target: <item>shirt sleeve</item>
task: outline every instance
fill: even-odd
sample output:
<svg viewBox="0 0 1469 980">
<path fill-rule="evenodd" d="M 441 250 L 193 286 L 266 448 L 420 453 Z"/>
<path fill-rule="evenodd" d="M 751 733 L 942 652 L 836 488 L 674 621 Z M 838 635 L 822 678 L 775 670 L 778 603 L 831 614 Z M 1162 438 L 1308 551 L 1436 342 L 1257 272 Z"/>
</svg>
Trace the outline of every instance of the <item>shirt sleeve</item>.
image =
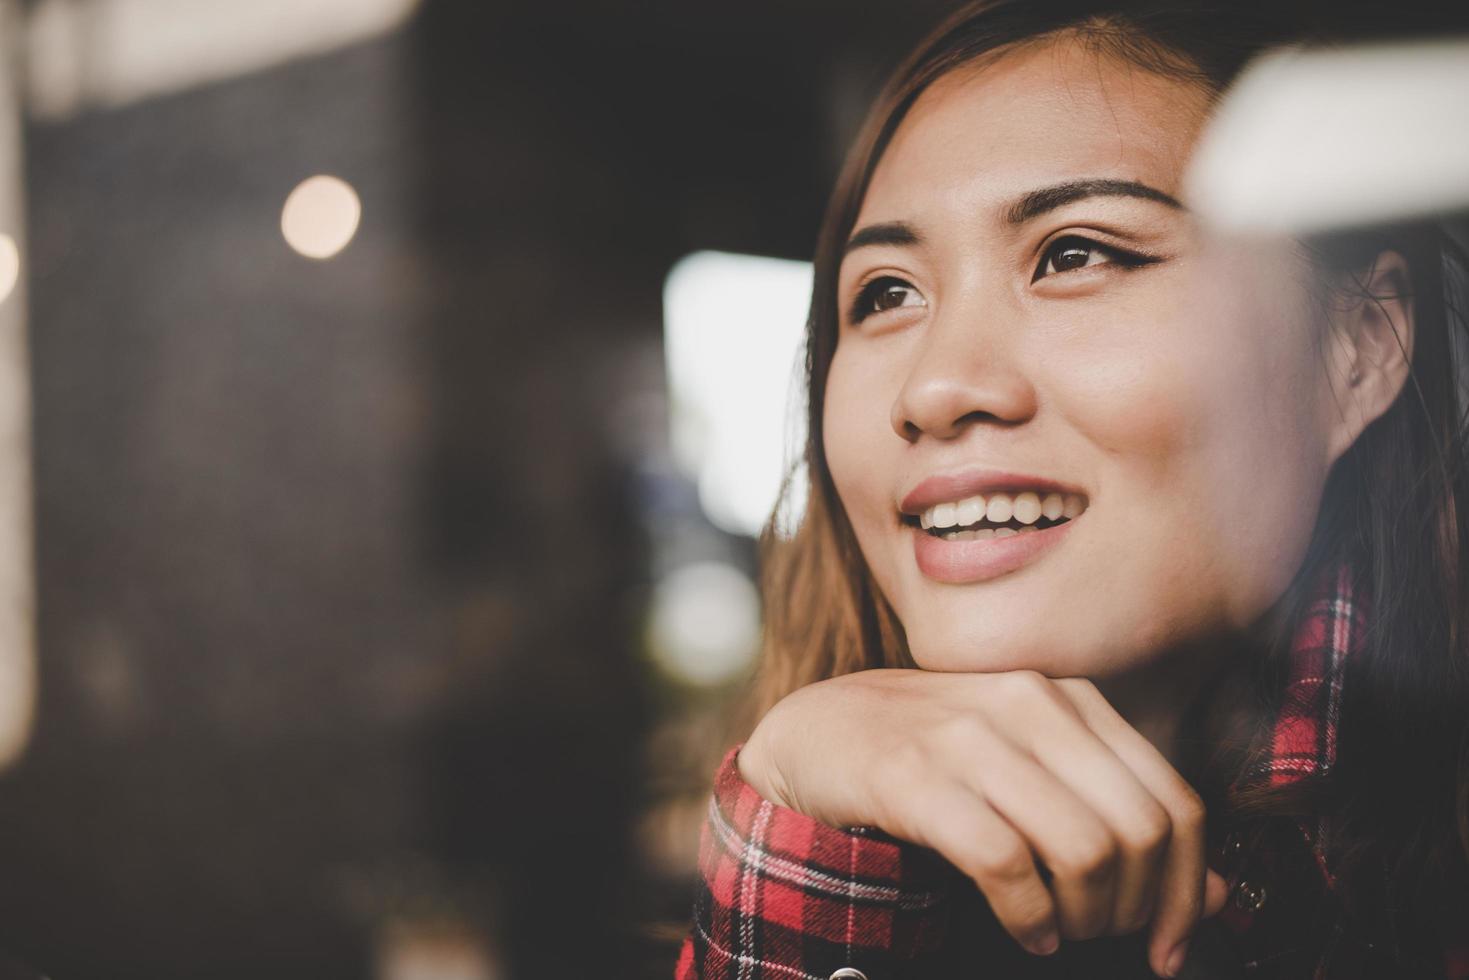
<svg viewBox="0 0 1469 980">
<path fill-rule="evenodd" d="M 833 828 L 796 811 L 765 800 L 739 775 L 737 745 L 728 752 L 719 768 L 700 838 L 699 879 L 691 932 L 684 941 L 675 970 L 675 980 L 827 980 L 845 967 L 873 980 L 923 976 L 947 931 L 950 893 L 963 876 L 936 853 L 868 828 Z"/>
</svg>

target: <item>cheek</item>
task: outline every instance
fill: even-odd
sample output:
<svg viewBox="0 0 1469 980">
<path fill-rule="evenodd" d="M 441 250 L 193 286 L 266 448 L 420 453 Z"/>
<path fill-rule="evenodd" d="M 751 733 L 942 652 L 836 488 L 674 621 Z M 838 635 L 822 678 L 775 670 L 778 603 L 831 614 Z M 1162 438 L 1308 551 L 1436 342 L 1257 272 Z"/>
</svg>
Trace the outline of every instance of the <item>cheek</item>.
<svg viewBox="0 0 1469 980">
<path fill-rule="evenodd" d="M 824 399 L 822 430 L 826 459 L 839 497 L 860 537 L 864 528 L 886 515 L 886 487 L 879 481 L 884 471 L 878 464 L 878 455 L 884 451 L 884 437 L 890 434 L 883 397 L 888 382 L 873 359 L 852 357 L 839 345 L 829 371 Z"/>
<path fill-rule="evenodd" d="M 1246 293 L 1243 298 L 1219 296 L 1193 309 L 1175 308 L 1146 318 L 1136 309 L 1119 315 L 1117 331 L 1101 330 L 1086 350 L 1066 359 L 1070 376 L 1057 377 L 1072 423 L 1099 454 L 1097 497 L 1112 513 L 1113 546 L 1123 562 L 1133 563 L 1136 580 L 1182 606 L 1199 605 L 1193 615 L 1242 627 L 1275 601 L 1300 563 L 1314 522 L 1323 474 L 1313 462 L 1322 454 L 1313 409 L 1320 360 L 1295 316 L 1262 306 Z M 1150 321 L 1156 329 L 1137 329 Z"/>
<path fill-rule="evenodd" d="M 831 365 L 824 399 L 822 428 L 825 456 L 839 500 L 848 518 L 860 550 L 878 588 L 898 607 L 901 618 L 904 602 L 899 569 L 912 560 L 906 537 L 897 531 L 895 481 L 900 453 L 906 444 L 892 431 L 889 415 L 901 378 L 894 373 L 895 357 L 878 355 L 866 348 L 851 349 L 839 346 Z"/>
</svg>

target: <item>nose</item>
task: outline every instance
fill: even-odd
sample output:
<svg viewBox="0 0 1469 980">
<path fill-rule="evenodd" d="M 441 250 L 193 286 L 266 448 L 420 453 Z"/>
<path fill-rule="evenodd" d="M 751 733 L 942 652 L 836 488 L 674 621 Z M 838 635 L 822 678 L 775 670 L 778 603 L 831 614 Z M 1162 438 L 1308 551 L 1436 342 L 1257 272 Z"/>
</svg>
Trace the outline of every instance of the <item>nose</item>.
<svg viewBox="0 0 1469 980">
<path fill-rule="evenodd" d="M 1028 366 L 1019 354 L 1017 331 L 1006 328 L 999 318 L 1016 314 L 999 312 L 994 306 L 973 302 L 952 304 L 931 318 L 914 349 L 913 361 L 891 409 L 891 425 L 897 434 L 911 443 L 924 434 L 941 439 L 957 437 L 973 422 L 991 422 L 1012 427 L 1034 416 L 1038 400 Z"/>
</svg>

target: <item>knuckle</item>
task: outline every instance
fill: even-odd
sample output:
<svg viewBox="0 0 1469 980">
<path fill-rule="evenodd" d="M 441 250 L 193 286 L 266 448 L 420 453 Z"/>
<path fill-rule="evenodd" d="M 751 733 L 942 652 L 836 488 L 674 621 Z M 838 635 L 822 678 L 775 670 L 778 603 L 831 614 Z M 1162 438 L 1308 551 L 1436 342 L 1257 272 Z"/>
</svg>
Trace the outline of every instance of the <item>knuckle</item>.
<svg viewBox="0 0 1469 980">
<path fill-rule="evenodd" d="M 1062 917 L 1061 933 L 1064 938 L 1075 940 L 1091 939 L 1107 934 L 1109 926 L 1109 912 L 1099 904 L 1092 907 L 1067 911 Z"/>
<path fill-rule="evenodd" d="M 1055 679 L 1053 683 L 1070 692 L 1085 698 L 1101 698 L 1100 692 L 1093 681 L 1085 677 L 1067 677 Z"/>
<path fill-rule="evenodd" d="M 1146 805 L 1124 832 L 1125 836 L 1124 845 L 1130 852 L 1153 853 L 1164 847 L 1170 839 L 1172 832 L 1172 822 L 1166 810 L 1155 801 Z"/>
<path fill-rule="evenodd" d="M 1205 823 L 1207 815 L 1206 807 L 1198 792 L 1184 782 L 1180 787 L 1173 805 L 1173 823 L 1191 832 L 1201 830 Z"/>
<path fill-rule="evenodd" d="M 1013 696 L 1026 697 L 1039 697 L 1049 695 L 1051 691 L 1050 681 L 1038 671 L 1033 669 L 1019 669 L 1008 672 L 1004 675 L 1004 683 Z"/>
<path fill-rule="evenodd" d="M 1107 877 L 1115 866 L 1119 852 L 1117 844 L 1110 836 L 1098 835 L 1092 837 L 1076 839 L 1056 860 L 1059 867 L 1052 869 L 1064 876 L 1085 882 L 1090 882 Z"/>
<path fill-rule="evenodd" d="M 1050 678 L 1033 669 L 1021 669 L 998 675 L 996 709 L 1012 723 L 1032 721 L 1034 717 L 1032 713 L 1038 710 L 1049 713 L 1058 710 L 1069 711 L 1073 710 L 1069 700 Z"/>
<path fill-rule="evenodd" d="M 1036 945 L 1052 931 L 1054 918 L 1049 904 L 1032 902 L 1024 904 L 1014 912 L 1003 915 L 997 915 L 1006 931 L 1017 941 L 1028 947 Z"/>
<path fill-rule="evenodd" d="M 1116 928 L 1112 931 L 1116 934 L 1128 934 L 1138 932 L 1144 929 L 1150 921 L 1152 916 L 1152 908 L 1144 907 L 1129 915 L 1117 923 Z"/>
<path fill-rule="evenodd" d="M 1138 932 L 1146 928 L 1151 921 L 1156 910 L 1157 894 L 1153 891 L 1142 901 L 1130 908 L 1119 913 L 1111 931 L 1114 934 L 1126 934 Z"/>
<path fill-rule="evenodd" d="M 1004 887 L 1019 884 L 1036 874 L 1033 856 L 1026 846 L 1018 843 L 1013 845 L 982 848 L 974 857 L 974 869 L 975 877 L 982 880 L 986 885 Z"/>
<path fill-rule="evenodd" d="M 931 730 L 930 738 L 940 748 L 952 749 L 957 746 L 971 746 L 986 737 L 988 733 L 988 725 L 981 716 L 975 713 L 959 713 L 950 716 L 936 723 Z"/>
</svg>

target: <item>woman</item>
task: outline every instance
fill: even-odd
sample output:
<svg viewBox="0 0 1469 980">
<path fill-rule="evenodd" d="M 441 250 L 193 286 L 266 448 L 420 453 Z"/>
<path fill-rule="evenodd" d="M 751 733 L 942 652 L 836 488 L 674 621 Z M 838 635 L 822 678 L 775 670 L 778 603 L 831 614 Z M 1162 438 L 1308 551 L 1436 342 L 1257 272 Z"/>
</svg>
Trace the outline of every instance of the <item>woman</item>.
<svg viewBox="0 0 1469 980">
<path fill-rule="evenodd" d="M 808 351 L 810 505 L 793 539 L 764 535 L 767 626 L 757 725 L 721 766 L 701 846 L 702 887 L 678 977 L 1119 976 L 1469 976 L 1465 741 L 1469 675 L 1464 646 L 1464 428 L 1444 271 L 1451 244 L 1436 225 L 1382 229 L 1323 242 L 1236 242 L 1207 233 L 1178 198 L 1182 171 L 1217 95 L 1249 57 L 1277 43 L 1312 39 L 1305 27 L 1204 3 L 992 0 L 963 7 L 924 41 L 889 81 L 841 175 L 818 243 Z"/>
</svg>

